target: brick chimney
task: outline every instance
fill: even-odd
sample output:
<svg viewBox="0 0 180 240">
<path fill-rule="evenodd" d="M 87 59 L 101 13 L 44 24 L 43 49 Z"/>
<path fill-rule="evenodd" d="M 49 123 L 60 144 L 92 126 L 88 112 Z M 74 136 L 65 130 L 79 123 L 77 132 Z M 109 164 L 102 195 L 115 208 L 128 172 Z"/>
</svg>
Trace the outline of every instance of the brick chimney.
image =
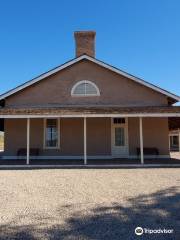
<svg viewBox="0 0 180 240">
<path fill-rule="evenodd" d="M 91 56 L 91 57 L 95 57 L 95 38 L 96 32 L 94 31 L 77 31 L 73 33 L 75 34 L 74 35 L 76 44 L 76 57 L 78 57 L 84 54 Z"/>
</svg>

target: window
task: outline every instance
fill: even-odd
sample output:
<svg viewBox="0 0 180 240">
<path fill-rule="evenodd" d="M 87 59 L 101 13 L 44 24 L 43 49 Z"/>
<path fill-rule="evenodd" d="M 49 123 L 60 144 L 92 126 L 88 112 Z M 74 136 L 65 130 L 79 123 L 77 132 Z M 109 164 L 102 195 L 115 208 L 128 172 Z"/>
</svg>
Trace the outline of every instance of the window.
<svg viewBox="0 0 180 240">
<path fill-rule="evenodd" d="M 125 118 L 114 118 L 113 121 L 114 124 L 125 124 Z"/>
<path fill-rule="evenodd" d="M 59 120 L 57 119 L 45 119 L 44 130 L 44 147 L 47 148 L 58 148 L 59 146 Z"/>
<path fill-rule="evenodd" d="M 84 80 L 79 82 L 74 85 L 71 91 L 71 95 L 74 96 L 100 96 L 100 92 L 97 86 L 92 82 L 87 80 Z"/>
<path fill-rule="evenodd" d="M 178 136 L 174 135 L 175 136 L 170 136 L 170 141 L 171 147 L 178 147 L 179 141 Z"/>
</svg>

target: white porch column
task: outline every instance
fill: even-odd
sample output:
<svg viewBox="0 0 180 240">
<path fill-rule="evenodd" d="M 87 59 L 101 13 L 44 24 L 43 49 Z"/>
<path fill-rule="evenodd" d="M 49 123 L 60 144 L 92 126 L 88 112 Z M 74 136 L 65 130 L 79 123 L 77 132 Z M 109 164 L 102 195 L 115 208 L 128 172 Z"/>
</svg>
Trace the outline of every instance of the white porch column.
<svg viewBox="0 0 180 240">
<path fill-rule="evenodd" d="M 141 164 L 144 164 L 144 159 L 143 144 L 143 130 L 142 121 L 142 117 L 139 118 L 139 123 L 140 137 L 140 152 L 141 160 Z"/>
<path fill-rule="evenodd" d="M 180 129 L 178 129 L 178 137 L 179 149 L 179 153 L 180 151 Z"/>
<path fill-rule="evenodd" d="M 87 162 L 87 124 L 86 117 L 84 117 L 84 163 L 86 166 Z"/>
<path fill-rule="evenodd" d="M 30 118 L 27 118 L 27 153 L 26 164 L 29 164 L 29 157 L 30 149 L 29 151 L 30 147 L 29 144 L 30 146 Z"/>
</svg>

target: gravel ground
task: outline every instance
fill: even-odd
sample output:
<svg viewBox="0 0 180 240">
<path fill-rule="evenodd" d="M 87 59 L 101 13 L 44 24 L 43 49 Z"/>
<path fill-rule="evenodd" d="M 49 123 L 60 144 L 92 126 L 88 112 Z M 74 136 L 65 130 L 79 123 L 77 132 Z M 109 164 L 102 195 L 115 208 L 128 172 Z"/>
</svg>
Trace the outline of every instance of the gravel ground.
<svg viewBox="0 0 180 240">
<path fill-rule="evenodd" d="M 180 169 L 172 169 L 68 169 L 34 170 L 0 170 L 0 239 L 23 239 L 21 240 L 46 239 L 91 239 L 96 240 L 103 239 L 107 240 L 126 239 L 180 239 Z M 134 234 L 134 229 L 138 226 L 151 229 L 173 229 L 175 233 L 169 234 L 144 234 L 140 237 Z"/>
</svg>

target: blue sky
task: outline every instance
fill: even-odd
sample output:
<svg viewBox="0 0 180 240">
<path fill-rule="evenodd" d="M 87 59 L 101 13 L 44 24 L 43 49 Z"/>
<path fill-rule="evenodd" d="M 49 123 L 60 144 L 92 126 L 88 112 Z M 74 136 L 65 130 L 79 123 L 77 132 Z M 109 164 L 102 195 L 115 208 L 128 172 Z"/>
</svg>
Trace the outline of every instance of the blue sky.
<svg viewBox="0 0 180 240">
<path fill-rule="evenodd" d="M 35 0 L 28 1 L 16 0 L 0 0 L 0 94 L 46 71 L 75 57 L 75 52 L 73 32 L 77 30 L 94 30 L 97 32 L 96 41 L 96 57 L 112 65 L 144 79 L 176 94 L 180 96 L 180 0 L 153 0 L 149 1 L 143 0 L 103 0 L 78 0 L 74 1 L 62 0 Z"/>
</svg>

